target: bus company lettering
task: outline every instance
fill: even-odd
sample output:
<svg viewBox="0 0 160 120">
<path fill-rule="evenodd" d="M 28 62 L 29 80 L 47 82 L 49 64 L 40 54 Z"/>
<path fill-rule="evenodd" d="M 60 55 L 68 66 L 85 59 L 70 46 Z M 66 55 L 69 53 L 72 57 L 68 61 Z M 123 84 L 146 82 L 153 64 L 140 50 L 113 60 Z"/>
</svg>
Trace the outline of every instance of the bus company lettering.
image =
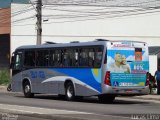
<svg viewBox="0 0 160 120">
<path fill-rule="evenodd" d="M 127 47 L 127 48 L 131 46 L 127 44 L 114 44 L 113 47 Z"/>
<path fill-rule="evenodd" d="M 31 78 L 45 78 L 46 77 L 44 71 L 30 71 Z"/>
</svg>

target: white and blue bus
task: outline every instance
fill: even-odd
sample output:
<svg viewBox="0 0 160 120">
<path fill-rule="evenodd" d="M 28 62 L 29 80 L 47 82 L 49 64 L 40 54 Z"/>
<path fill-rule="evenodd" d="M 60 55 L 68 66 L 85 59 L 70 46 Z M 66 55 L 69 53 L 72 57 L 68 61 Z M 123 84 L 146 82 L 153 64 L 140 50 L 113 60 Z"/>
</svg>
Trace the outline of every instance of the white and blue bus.
<svg viewBox="0 0 160 120">
<path fill-rule="evenodd" d="M 60 96 L 65 96 L 67 100 L 74 100 L 78 96 L 98 96 L 99 99 L 104 102 L 112 102 L 117 95 L 141 95 L 148 94 L 149 84 L 147 73 L 149 70 L 149 64 L 148 49 L 147 44 L 143 42 L 127 41 L 117 41 L 99 40 L 88 42 L 56 43 L 51 43 L 40 45 L 20 46 L 22 47 L 17 48 L 13 54 L 12 59 L 11 67 L 12 71 L 12 81 L 11 86 L 13 92 L 23 92 L 25 97 L 32 97 L 36 94 L 42 93 L 45 94 L 56 94 Z"/>
</svg>

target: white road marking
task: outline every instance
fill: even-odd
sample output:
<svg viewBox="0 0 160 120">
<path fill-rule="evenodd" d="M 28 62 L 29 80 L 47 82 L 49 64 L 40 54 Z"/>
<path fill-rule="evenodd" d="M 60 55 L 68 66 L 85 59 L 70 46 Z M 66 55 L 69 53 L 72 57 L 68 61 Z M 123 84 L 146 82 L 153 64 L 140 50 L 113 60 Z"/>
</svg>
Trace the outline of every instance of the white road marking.
<svg viewBox="0 0 160 120">
<path fill-rule="evenodd" d="M 5 110 L 18 113 L 21 113 L 26 114 L 24 113 L 28 114 L 26 113 L 31 114 L 38 114 L 51 115 L 60 116 L 67 117 L 71 117 L 72 119 L 72 116 L 64 116 L 67 115 L 75 115 L 73 114 L 77 115 L 75 114 L 80 115 L 93 115 L 107 117 L 121 118 L 128 119 L 129 117 L 118 116 L 108 115 L 98 114 L 94 113 L 82 112 L 77 111 L 63 110 L 54 109 L 44 108 L 36 107 L 24 106 L 14 105 L 4 104 L 0 104 L 0 110 Z M 79 117 L 74 117 L 77 118 Z M 83 119 L 82 117 L 81 119 Z"/>
<path fill-rule="evenodd" d="M 90 113 L 85 112 L 71 111 L 65 110 L 51 109 L 46 108 L 34 107 L 24 106 L 14 105 L 4 104 L 0 104 L 0 109 L 8 110 L 20 112 L 30 113 L 45 114 L 92 114 Z"/>
</svg>

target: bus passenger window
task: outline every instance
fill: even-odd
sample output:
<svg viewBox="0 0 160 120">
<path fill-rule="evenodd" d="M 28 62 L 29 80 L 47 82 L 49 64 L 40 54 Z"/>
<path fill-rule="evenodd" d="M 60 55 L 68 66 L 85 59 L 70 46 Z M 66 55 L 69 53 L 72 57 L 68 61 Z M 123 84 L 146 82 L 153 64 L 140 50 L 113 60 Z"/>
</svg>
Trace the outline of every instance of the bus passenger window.
<svg viewBox="0 0 160 120">
<path fill-rule="evenodd" d="M 36 62 L 35 64 L 35 51 L 26 51 L 24 55 L 24 65 L 27 66 L 35 66 Z"/>
<path fill-rule="evenodd" d="M 55 52 L 56 51 L 52 50 L 50 52 L 50 61 L 49 59 L 50 63 L 49 62 L 50 66 L 55 66 Z"/>
<path fill-rule="evenodd" d="M 42 59 L 41 58 L 41 53 L 42 52 L 38 51 L 36 53 L 36 66 L 41 66 Z"/>
<path fill-rule="evenodd" d="M 101 66 L 102 58 L 103 53 L 101 48 L 96 48 L 95 51 L 95 56 L 94 67 L 100 67 Z"/>
<path fill-rule="evenodd" d="M 49 65 L 53 67 L 62 67 L 63 66 L 62 63 L 62 56 L 63 52 L 62 54 L 61 50 L 51 50 L 50 53 L 49 57 L 50 55 L 49 60 Z"/>
<path fill-rule="evenodd" d="M 78 57 L 79 59 L 78 53 L 78 49 L 73 49 L 70 53 L 71 62 L 71 66 L 76 67 L 74 66 L 78 66 Z"/>
<path fill-rule="evenodd" d="M 89 49 L 89 62 L 88 60 L 89 64 L 89 67 L 93 67 L 94 61 L 94 49 Z"/>
<path fill-rule="evenodd" d="M 70 53 L 70 49 L 65 49 L 63 55 L 63 66 L 65 67 L 69 67 L 71 64 Z"/>
<path fill-rule="evenodd" d="M 80 58 L 79 62 L 80 66 L 83 66 L 81 67 L 86 66 L 84 67 L 88 66 L 88 56 L 89 58 L 88 53 L 88 49 L 80 49 Z"/>
<path fill-rule="evenodd" d="M 62 63 L 62 51 L 60 50 L 56 50 L 55 53 L 55 67 L 62 67 L 63 66 Z"/>
<path fill-rule="evenodd" d="M 45 66 L 49 66 L 49 53 L 48 50 L 45 54 L 44 58 L 45 62 Z"/>
<path fill-rule="evenodd" d="M 37 51 L 36 54 L 36 66 L 48 66 L 49 58 L 49 51 L 47 50 L 39 50 L 41 51 Z"/>
</svg>

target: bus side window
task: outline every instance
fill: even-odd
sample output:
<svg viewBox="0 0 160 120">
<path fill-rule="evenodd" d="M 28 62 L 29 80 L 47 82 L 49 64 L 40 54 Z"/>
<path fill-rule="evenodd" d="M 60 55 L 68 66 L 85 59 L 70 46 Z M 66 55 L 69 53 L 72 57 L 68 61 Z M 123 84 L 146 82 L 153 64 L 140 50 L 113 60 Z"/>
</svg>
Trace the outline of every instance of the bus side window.
<svg viewBox="0 0 160 120">
<path fill-rule="evenodd" d="M 94 49 L 89 49 L 89 58 L 88 63 L 89 61 L 89 67 L 93 67 L 94 63 Z"/>
<path fill-rule="evenodd" d="M 54 59 L 54 67 L 62 67 L 62 53 L 63 55 L 62 50 L 55 50 Z"/>
<path fill-rule="evenodd" d="M 41 56 L 42 58 L 41 54 L 43 54 L 39 51 L 36 51 L 36 66 L 40 66 L 42 63 L 41 64 L 42 61 Z"/>
<path fill-rule="evenodd" d="M 74 67 L 79 66 L 78 62 L 79 58 L 78 49 L 73 49 L 71 53 L 70 54 L 72 62 L 72 66 Z"/>
<path fill-rule="evenodd" d="M 49 51 L 47 49 L 44 54 L 44 56 L 45 66 L 49 66 Z"/>
<path fill-rule="evenodd" d="M 98 47 L 100 48 L 96 48 L 95 51 L 95 56 L 94 67 L 100 67 L 101 66 L 102 58 L 103 55 L 102 48 Z"/>
<path fill-rule="evenodd" d="M 36 66 L 48 66 L 49 56 L 49 51 L 47 50 L 40 50 L 42 51 L 37 51 L 36 54 Z"/>
<path fill-rule="evenodd" d="M 81 67 L 88 67 L 88 56 L 89 58 L 88 53 L 88 49 L 84 48 L 83 48 L 81 49 L 80 50 L 80 58 L 79 63 Z"/>
<path fill-rule="evenodd" d="M 63 54 L 63 62 L 62 63 L 64 67 L 68 67 L 71 66 L 71 61 L 70 56 L 71 58 L 70 54 L 71 50 L 69 49 L 64 49 Z"/>
<path fill-rule="evenodd" d="M 52 50 L 50 52 L 50 64 L 49 62 L 50 66 L 55 66 L 55 52 L 56 51 Z"/>
<path fill-rule="evenodd" d="M 28 67 L 32 66 L 35 66 L 36 62 L 35 61 L 35 51 L 26 51 L 24 55 L 24 65 L 26 66 L 30 66 Z"/>
</svg>

